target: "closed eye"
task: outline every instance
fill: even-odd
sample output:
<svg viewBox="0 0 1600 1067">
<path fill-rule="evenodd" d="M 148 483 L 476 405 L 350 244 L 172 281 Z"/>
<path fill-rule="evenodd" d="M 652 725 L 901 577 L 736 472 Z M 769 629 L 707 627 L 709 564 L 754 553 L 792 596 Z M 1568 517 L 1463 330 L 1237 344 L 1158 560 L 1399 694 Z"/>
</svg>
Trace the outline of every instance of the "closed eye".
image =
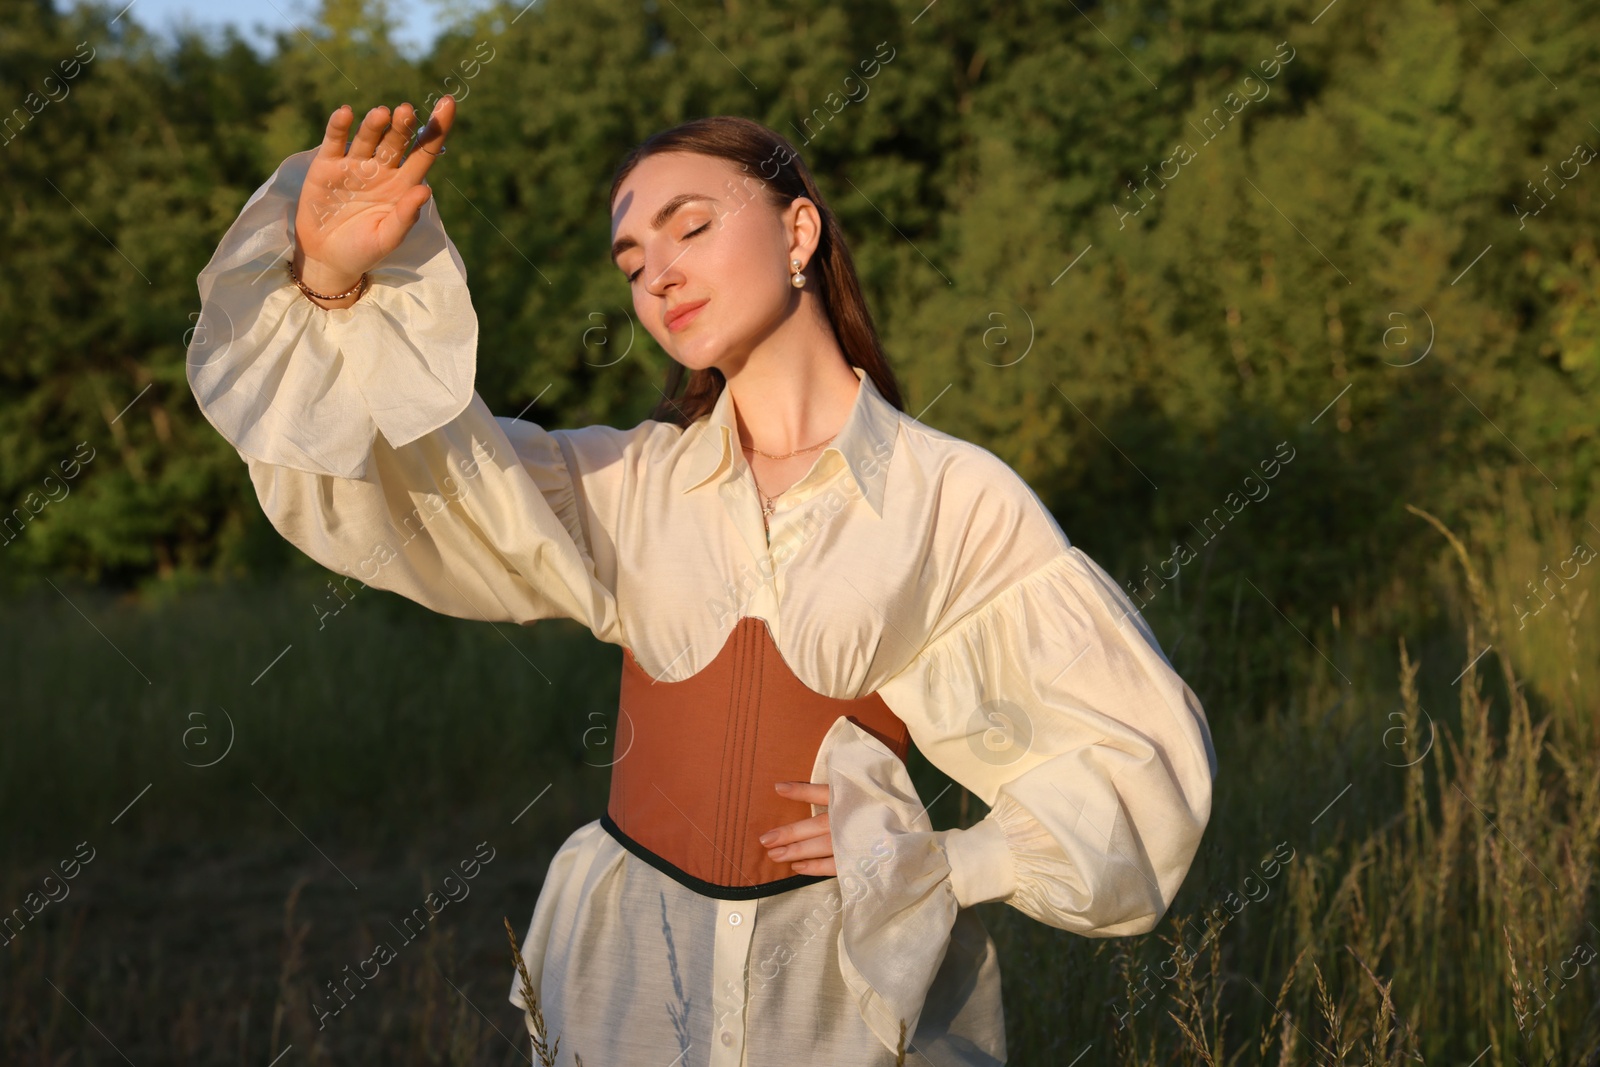
<svg viewBox="0 0 1600 1067">
<path fill-rule="evenodd" d="M 684 239 L 696 236 L 705 231 L 711 224 L 709 221 L 684 235 Z M 628 280 L 630 284 L 636 281 L 642 273 L 643 265 L 639 269 L 628 275 Z"/>
</svg>

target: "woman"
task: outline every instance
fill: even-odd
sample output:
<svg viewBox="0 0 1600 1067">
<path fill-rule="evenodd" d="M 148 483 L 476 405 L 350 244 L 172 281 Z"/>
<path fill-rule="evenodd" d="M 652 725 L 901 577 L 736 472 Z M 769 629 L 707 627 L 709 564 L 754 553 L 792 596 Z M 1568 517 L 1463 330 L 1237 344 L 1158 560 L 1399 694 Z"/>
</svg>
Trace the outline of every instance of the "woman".
<svg viewBox="0 0 1600 1067">
<path fill-rule="evenodd" d="M 190 383 L 205 414 L 245 459 L 262 505 L 280 533 L 322 564 L 456 617 L 523 623 L 568 616 L 625 651 L 611 799 L 603 816 L 573 832 L 552 860 L 522 951 L 548 1033 L 529 1032 L 592 1066 L 895 1063 L 982 1064 L 1005 1062 L 1005 1040 L 995 948 L 970 905 L 1000 900 L 1049 925 L 1099 938 L 1150 931 L 1174 898 L 1208 819 L 1215 763 L 1205 714 L 1119 586 L 1066 538 L 1025 482 L 992 454 L 904 415 L 837 224 L 789 142 L 756 123 L 725 117 L 692 121 L 647 140 L 617 170 L 611 196 L 613 260 L 630 287 L 636 316 L 677 364 L 656 414 L 635 427 L 555 430 L 491 414 L 472 388 L 477 332 L 463 267 L 422 181 L 444 150 L 456 102 L 445 96 L 419 134 L 413 108 L 373 108 L 347 146 L 353 112 L 334 111 L 321 146 L 289 157 L 249 201 L 200 277 L 203 326 L 190 349 Z M 934 830 L 903 764 L 911 744 L 991 808 L 972 828 Z"/>
</svg>

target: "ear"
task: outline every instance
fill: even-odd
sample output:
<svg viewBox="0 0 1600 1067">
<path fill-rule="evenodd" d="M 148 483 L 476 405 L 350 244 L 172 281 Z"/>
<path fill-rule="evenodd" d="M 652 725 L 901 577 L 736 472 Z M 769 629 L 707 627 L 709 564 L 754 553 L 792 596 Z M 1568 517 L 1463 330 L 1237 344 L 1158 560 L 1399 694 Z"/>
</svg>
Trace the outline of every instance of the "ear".
<svg viewBox="0 0 1600 1067">
<path fill-rule="evenodd" d="M 782 219 L 790 259 L 799 259 L 803 267 L 810 263 L 820 242 L 822 231 L 822 221 L 816 204 L 807 197 L 802 196 L 794 199 L 783 212 Z"/>
</svg>

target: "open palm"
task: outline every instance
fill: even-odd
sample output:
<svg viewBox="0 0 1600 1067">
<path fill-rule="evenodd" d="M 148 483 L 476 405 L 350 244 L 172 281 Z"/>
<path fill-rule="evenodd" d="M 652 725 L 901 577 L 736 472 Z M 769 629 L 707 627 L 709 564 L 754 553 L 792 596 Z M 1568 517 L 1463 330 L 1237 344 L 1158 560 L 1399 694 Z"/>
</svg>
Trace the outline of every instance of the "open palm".
<svg viewBox="0 0 1600 1067">
<path fill-rule="evenodd" d="M 308 284 L 353 283 L 397 248 L 416 221 L 432 190 L 423 181 L 453 123 L 455 102 L 448 94 L 439 100 L 419 141 L 410 145 L 419 119 L 413 106 L 405 102 L 392 112 L 382 105 L 369 110 L 353 140 L 346 141 L 355 113 L 346 104 L 330 115 L 321 148 L 312 159 L 299 198 L 296 215 L 297 267 Z"/>
</svg>

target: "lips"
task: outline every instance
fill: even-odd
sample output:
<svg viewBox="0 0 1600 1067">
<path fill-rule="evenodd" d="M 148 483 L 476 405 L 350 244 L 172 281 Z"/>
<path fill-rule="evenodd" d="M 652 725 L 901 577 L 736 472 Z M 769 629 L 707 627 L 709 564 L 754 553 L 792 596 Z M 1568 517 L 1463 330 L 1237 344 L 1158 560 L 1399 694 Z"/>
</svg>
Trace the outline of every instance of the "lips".
<svg viewBox="0 0 1600 1067">
<path fill-rule="evenodd" d="M 668 311 L 665 317 L 665 325 L 671 331 L 675 331 L 684 327 L 697 316 L 698 312 L 708 301 L 704 299 L 681 304 Z"/>
</svg>

